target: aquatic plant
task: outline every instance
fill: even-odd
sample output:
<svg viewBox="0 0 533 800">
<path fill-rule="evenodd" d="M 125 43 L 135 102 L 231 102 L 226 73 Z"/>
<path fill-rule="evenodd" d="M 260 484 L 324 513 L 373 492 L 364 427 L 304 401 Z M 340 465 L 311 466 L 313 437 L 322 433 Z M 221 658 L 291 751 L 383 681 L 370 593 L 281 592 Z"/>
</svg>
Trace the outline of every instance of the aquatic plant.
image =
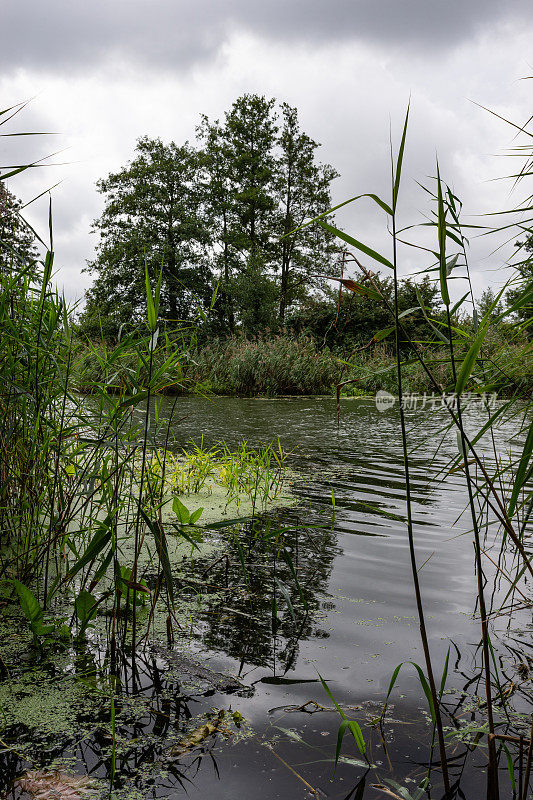
<svg viewBox="0 0 533 800">
<path fill-rule="evenodd" d="M 204 447 L 203 438 L 199 444 L 192 441 L 178 452 L 155 450 L 150 453 L 146 467 L 146 481 L 153 496 L 169 494 L 188 495 L 205 492 L 210 493 L 216 484 L 226 490 L 227 504 L 234 502 L 238 506 L 244 496 L 252 502 L 252 512 L 256 509 L 265 510 L 287 487 L 287 456 L 278 439 L 277 448 L 271 443 L 259 448 L 251 448 L 245 440 L 241 440 L 233 451 L 225 442 L 219 442 L 208 448 Z"/>
</svg>

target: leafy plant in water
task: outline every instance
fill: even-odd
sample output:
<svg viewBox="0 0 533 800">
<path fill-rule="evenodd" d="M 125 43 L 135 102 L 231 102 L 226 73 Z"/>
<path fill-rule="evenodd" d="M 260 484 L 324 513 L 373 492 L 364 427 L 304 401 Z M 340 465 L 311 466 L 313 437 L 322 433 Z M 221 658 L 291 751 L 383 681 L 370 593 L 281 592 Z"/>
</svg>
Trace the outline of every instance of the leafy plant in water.
<svg viewBox="0 0 533 800">
<path fill-rule="evenodd" d="M 84 637 L 86 630 L 91 626 L 92 621 L 97 617 L 97 609 L 99 601 L 88 591 L 81 589 L 74 602 L 75 612 L 79 622 L 78 636 L 80 639 Z"/>
<path fill-rule="evenodd" d="M 368 761 L 366 753 L 366 746 L 360 726 L 355 720 L 349 720 L 346 716 L 337 702 L 323 677 L 318 673 L 320 680 L 325 691 L 335 706 L 342 719 L 338 733 L 335 757 L 335 772 L 338 763 L 344 736 L 347 730 L 351 732 L 357 747 L 362 756 Z"/>
<path fill-rule="evenodd" d="M 33 635 L 34 644 L 40 646 L 45 646 L 63 640 L 68 640 L 70 637 L 70 629 L 62 622 L 45 623 L 44 618 L 44 612 L 34 594 L 22 583 L 16 579 L 12 579 L 11 581 L 18 596 L 21 608 L 29 623 L 30 629 Z"/>
</svg>

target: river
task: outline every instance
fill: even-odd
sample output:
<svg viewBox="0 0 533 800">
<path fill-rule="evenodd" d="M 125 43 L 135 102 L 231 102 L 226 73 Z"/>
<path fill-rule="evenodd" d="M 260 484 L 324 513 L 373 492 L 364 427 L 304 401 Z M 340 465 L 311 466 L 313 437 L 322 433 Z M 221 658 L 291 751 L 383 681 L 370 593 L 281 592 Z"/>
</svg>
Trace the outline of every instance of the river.
<svg viewBox="0 0 533 800">
<path fill-rule="evenodd" d="M 397 792 L 390 779 L 413 793 L 427 771 L 432 731 L 426 701 L 414 667 L 405 663 L 393 688 L 383 727 L 371 723 L 380 714 L 395 667 L 403 662 L 415 662 L 425 669 L 416 613 L 405 520 L 405 479 L 397 408 L 379 411 L 371 398 L 342 399 L 338 424 L 334 398 L 257 399 L 182 397 L 163 401 L 162 416 L 173 410 L 171 447 L 178 449 L 192 439 L 210 445 L 224 439 L 230 446 L 245 438 L 251 446 L 280 441 L 297 476 L 293 488 L 297 504 L 273 513 L 260 529 L 284 530 L 308 608 L 303 608 L 286 563 L 279 563 L 274 582 L 270 555 L 248 525 L 228 545 L 228 559 L 217 564 L 208 559 L 202 564 L 208 584 L 245 587 L 200 614 L 188 634 L 190 646 L 210 669 L 239 675 L 247 691 L 210 693 L 173 701 L 160 688 L 168 678 L 153 659 L 140 660 L 140 692 L 153 700 L 153 710 L 128 733 L 138 742 L 149 733 L 150 747 L 135 746 L 117 761 L 117 773 L 124 787 L 138 785 L 140 796 L 264 800 L 321 797 L 337 800 L 372 800 L 388 796 L 374 786 L 380 783 Z M 438 684 L 449 651 L 449 667 L 444 698 L 444 715 L 452 777 L 461 786 L 457 796 L 473 800 L 484 797 L 486 747 L 469 753 L 453 730 L 483 722 L 480 637 L 473 544 L 464 477 L 460 471 L 445 475 L 448 462 L 457 455 L 457 441 L 445 411 L 407 411 L 416 552 L 432 656 Z M 531 613 L 525 609 L 509 615 L 504 612 L 491 618 L 491 636 L 502 689 L 508 695 L 511 713 L 529 714 L 529 689 L 524 670 L 531 662 Z M 168 725 L 160 720 L 193 716 L 213 708 L 239 711 L 246 721 L 238 736 L 210 737 L 209 743 L 147 780 L 146 764 L 157 757 L 157 736 L 163 740 Z M 362 727 L 371 769 L 367 770 L 349 732 L 342 742 L 343 761 L 333 770 L 340 718 L 318 678 L 319 672 L 345 713 Z M 105 777 L 106 769 L 90 739 L 67 752 L 92 775 Z M 507 592 L 507 582 L 486 556 L 487 604 L 495 613 Z M 497 563 L 500 556 L 500 536 L 491 529 L 483 532 L 486 552 Z M 497 452 L 503 455 L 514 426 L 502 423 L 495 432 Z M 513 796 L 503 755 L 500 774 L 502 800 Z M 466 414 L 466 427 L 479 428 L 484 411 L 475 408 Z M 294 619 L 279 584 L 293 587 Z M 440 773 L 433 769 L 434 799 L 442 796 Z M 272 618 L 272 592 L 277 592 L 277 623 Z M 490 459 L 491 440 L 486 436 L 480 445 Z M 511 552 L 500 563 L 500 569 L 511 568 Z M 508 724 L 503 711 L 497 714 L 497 724 Z M 521 722 L 513 715 L 511 729 Z"/>
</svg>

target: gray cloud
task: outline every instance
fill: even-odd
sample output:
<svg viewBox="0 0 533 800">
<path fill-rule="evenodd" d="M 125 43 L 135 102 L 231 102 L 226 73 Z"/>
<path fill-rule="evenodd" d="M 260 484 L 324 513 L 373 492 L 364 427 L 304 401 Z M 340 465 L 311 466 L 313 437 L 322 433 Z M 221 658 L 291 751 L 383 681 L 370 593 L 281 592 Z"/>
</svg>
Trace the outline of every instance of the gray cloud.
<svg viewBox="0 0 533 800">
<path fill-rule="evenodd" d="M 456 46 L 484 29 L 514 22 L 522 25 L 533 22 L 533 7 L 529 0 L 447 0 L 289 0 L 268 0 L 262 3 L 251 0 L 177 0 L 95 0 L 91 3 L 78 3 L 71 0 L 52 0 L 46 3 L 8 0 L 2 12 L 3 42 L 0 52 L 0 65 L 7 69 L 84 70 L 96 67 L 119 68 L 122 63 L 168 69 L 185 68 L 214 56 L 232 33 L 241 30 L 277 40 L 323 44 L 354 39 L 393 48 L 413 46 L 417 52 Z"/>
<path fill-rule="evenodd" d="M 515 120 L 524 121 L 529 115 L 531 81 L 516 80 L 531 72 L 526 60 L 533 21 L 533 8 L 518 0 L 497 6 L 493 0 L 443 3 L 430 0 L 384 0 L 375 9 L 368 0 L 331 0 L 327 8 L 313 0 L 250 2 L 179 4 L 133 0 L 85 5 L 52 1 L 22 18 L 14 3 L 3 9 L 2 22 L 18 35 L 5 36 L 0 56 L 0 90 L 5 104 L 38 95 L 12 124 L 14 130 L 60 131 L 60 137 L 0 138 L 0 164 L 25 162 L 64 147 L 68 150 L 53 159 L 68 165 L 21 173 L 9 187 L 27 201 L 58 180 L 65 181 L 53 193 L 57 278 L 70 299 L 81 297 L 91 278 L 80 271 L 91 256 L 97 238 L 89 233 L 91 221 L 100 213 L 101 199 L 95 190 L 95 181 L 131 158 L 137 137 L 144 134 L 180 141 L 193 138 L 200 112 L 217 119 L 242 92 L 252 91 L 286 100 L 299 108 L 303 128 L 323 145 L 319 158 L 333 164 L 343 176 L 334 183 L 334 202 L 370 190 L 389 196 L 388 134 L 390 120 L 396 140 L 410 95 L 412 107 L 401 200 L 401 226 L 421 221 L 427 199 L 414 182 L 434 173 L 437 150 L 442 172 L 465 202 L 465 214 L 509 207 L 508 186 L 490 179 L 509 171 L 494 155 L 514 143 L 514 131 L 465 100 L 473 98 Z M 347 230 L 377 249 L 387 253 L 390 243 L 383 219 L 373 205 L 364 201 L 348 208 L 337 219 Z M 505 278 L 504 253 L 496 250 L 493 239 L 472 239 L 472 267 L 475 286 L 496 285 Z M 30 221 L 45 236 L 47 225 L 46 196 L 27 209 Z M 427 267 L 420 250 L 402 250 L 401 272 Z"/>
</svg>

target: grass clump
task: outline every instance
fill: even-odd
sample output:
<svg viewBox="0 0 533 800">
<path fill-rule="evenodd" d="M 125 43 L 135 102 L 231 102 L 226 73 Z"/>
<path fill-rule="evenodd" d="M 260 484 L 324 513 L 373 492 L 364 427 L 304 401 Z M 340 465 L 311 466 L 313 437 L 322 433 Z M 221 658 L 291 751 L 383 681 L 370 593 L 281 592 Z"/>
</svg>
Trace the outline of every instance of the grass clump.
<svg viewBox="0 0 533 800">
<path fill-rule="evenodd" d="M 264 510 L 286 492 L 288 480 L 287 456 L 278 439 L 277 448 L 272 443 L 258 448 L 251 448 L 245 440 L 241 440 L 234 450 L 224 442 L 217 443 L 211 447 L 204 447 L 203 438 L 200 443 L 192 441 L 178 452 L 155 450 L 147 462 L 146 480 L 152 494 L 186 496 L 203 494 L 211 495 L 217 487 L 224 491 L 226 507 L 233 502 L 239 509 L 244 498 L 250 503 L 253 511 L 257 509 Z"/>
<path fill-rule="evenodd" d="M 303 337 L 295 338 L 281 336 L 251 340 L 241 336 L 222 341 L 215 341 L 195 354 L 194 362 L 188 374 L 205 385 L 210 391 L 220 394 L 255 395 L 287 395 L 328 394 L 337 381 L 339 362 L 328 349 L 321 350 L 312 339 Z"/>
</svg>

